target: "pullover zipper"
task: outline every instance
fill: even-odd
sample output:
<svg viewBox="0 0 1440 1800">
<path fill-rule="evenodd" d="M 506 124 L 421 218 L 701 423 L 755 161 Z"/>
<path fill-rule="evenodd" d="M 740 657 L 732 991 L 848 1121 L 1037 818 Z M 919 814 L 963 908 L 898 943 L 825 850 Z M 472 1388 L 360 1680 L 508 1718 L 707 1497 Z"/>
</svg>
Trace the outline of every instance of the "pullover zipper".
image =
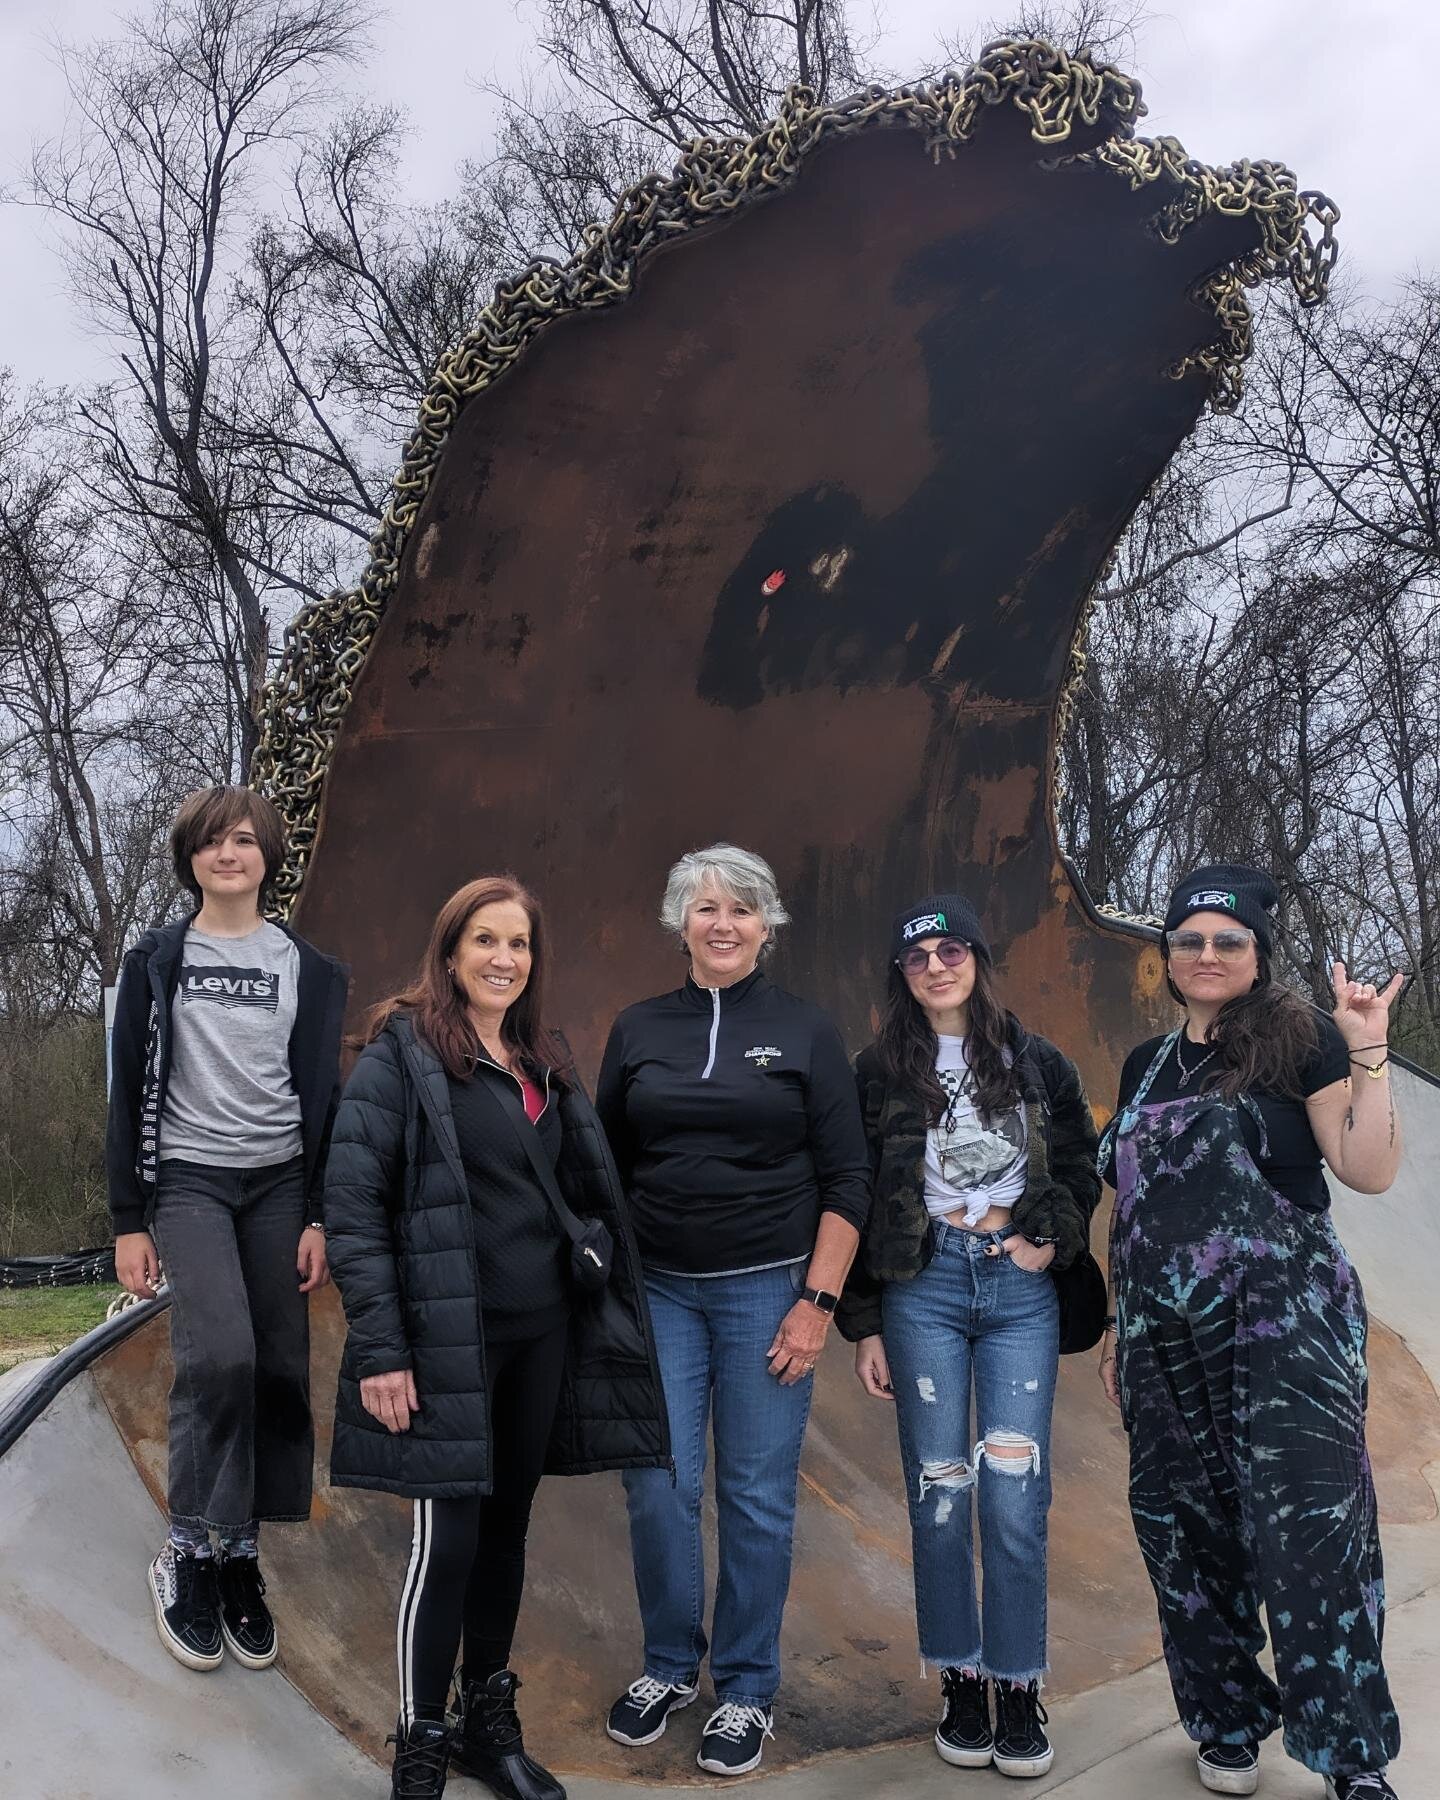
<svg viewBox="0 0 1440 1800">
<path fill-rule="evenodd" d="M 708 1058 L 700 1079 L 706 1080 L 710 1078 L 715 1062 L 721 1008 L 719 988 L 709 990 L 712 1000 L 712 1020 L 709 1037 Z"/>
<path fill-rule="evenodd" d="M 483 1061 L 498 1072 L 514 1081 L 520 1092 L 523 1108 L 524 1102 L 524 1081 L 511 1071 L 505 1069 L 487 1054 L 475 1061 Z M 537 1128 L 550 1102 L 550 1071 L 548 1065 L 545 1069 L 545 1077 L 543 1093 L 543 1102 L 540 1114 L 531 1123 Z"/>
</svg>

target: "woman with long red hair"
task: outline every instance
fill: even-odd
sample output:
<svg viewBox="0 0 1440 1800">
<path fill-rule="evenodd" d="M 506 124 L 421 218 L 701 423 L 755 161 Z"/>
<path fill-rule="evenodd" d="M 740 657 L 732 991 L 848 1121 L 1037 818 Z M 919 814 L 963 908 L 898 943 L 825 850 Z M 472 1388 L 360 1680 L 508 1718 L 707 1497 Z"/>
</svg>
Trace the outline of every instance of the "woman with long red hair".
<svg viewBox="0 0 1440 1800">
<path fill-rule="evenodd" d="M 545 1026 L 545 934 L 539 903 L 510 875 L 471 881 L 441 906 L 414 982 L 372 1008 L 334 1127 L 327 1186 L 330 1262 L 349 1320 L 336 1412 L 331 1482 L 401 1494 L 415 1501 L 414 1541 L 396 1628 L 401 1699 L 391 1800 L 438 1800 L 451 1762 L 510 1800 L 564 1800 L 561 1784 L 524 1751 L 509 1652 L 522 1595 L 528 1514 L 541 1475 L 668 1464 L 669 1441 L 643 1288 L 623 1196 L 605 1139 L 562 1041 Z M 446 1724 L 450 1676 L 463 1642 L 454 1731 Z"/>
</svg>

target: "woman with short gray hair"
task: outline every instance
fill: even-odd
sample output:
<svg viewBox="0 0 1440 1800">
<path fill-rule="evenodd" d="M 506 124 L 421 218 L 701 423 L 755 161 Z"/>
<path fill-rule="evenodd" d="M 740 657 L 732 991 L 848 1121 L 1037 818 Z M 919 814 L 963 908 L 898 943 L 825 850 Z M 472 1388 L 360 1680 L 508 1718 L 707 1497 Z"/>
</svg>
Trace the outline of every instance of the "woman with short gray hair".
<svg viewBox="0 0 1440 1800">
<path fill-rule="evenodd" d="M 774 950 L 777 930 L 791 921 L 781 901 L 775 876 L 768 862 L 754 853 L 722 842 L 702 850 L 688 852 L 675 863 L 669 873 L 660 914 L 661 925 L 679 938 L 688 955 L 684 932 L 690 906 L 707 882 L 741 901 L 766 927 L 758 955 L 763 962 Z"/>
<path fill-rule="evenodd" d="M 671 1429 L 675 1469 L 625 1472 L 637 1590 L 645 1637 L 645 1668 L 609 1712 L 608 1734 L 627 1746 L 654 1742 L 671 1712 L 694 1701 L 707 1644 L 700 1521 L 707 1420 L 713 1425 L 721 1552 L 709 1652 L 717 1706 L 703 1730 L 698 1766 L 716 1774 L 745 1774 L 759 1765 L 779 1682 L 779 1633 L 789 1578 L 799 1460 L 817 1361 L 870 1205 L 870 1173 L 855 1084 L 839 1033 L 821 1009 L 773 986 L 757 966 L 788 919 L 770 866 L 755 853 L 724 843 L 683 855 L 669 873 L 660 916 L 690 960 L 682 987 L 625 1009 L 611 1028 L 596 1101 L 631 1201 Z"/>
</svg>

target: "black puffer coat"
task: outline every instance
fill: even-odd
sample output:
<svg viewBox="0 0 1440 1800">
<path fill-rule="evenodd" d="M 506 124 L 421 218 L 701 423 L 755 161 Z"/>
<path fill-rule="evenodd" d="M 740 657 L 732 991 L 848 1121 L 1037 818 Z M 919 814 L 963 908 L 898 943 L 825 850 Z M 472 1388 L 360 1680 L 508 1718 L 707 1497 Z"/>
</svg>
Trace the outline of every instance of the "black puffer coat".
<svg viewBox="0 0 1440 1800">
<path fill-rule="evenodd" d="M 483 1257 L 477 1253 L 474 1215 L 458 1147 L 444 1066 L 402 1016 L 361 1053 L 344 1092 L 332 1134 L 326 1186 L 327 1249 L 350 1327 L 339 1376 L 331 1470 L 333 1485 L 369 1488 L 416 1498 L 459 1498 L 491 1491 L 492 1467 L 482 1328 Z M 603 1133 L 586 1095 L 573 1085 L 559 1099 L 563 1144 L 556 1173 L 564 1198 L 577 1215 L 602 1218 L 617 1241 L 611 1282 L 598 1297 L 575 1299 L 565 1375 L 546 1465 L 549 1474 L 669 1465 L 669 1434 L 644 1289 L 624 1199 Z M 392 1434 L 361 1405 L 362 1377 L 413 1367 L 420 1408 L 408 1432 Z"/>
</svg>

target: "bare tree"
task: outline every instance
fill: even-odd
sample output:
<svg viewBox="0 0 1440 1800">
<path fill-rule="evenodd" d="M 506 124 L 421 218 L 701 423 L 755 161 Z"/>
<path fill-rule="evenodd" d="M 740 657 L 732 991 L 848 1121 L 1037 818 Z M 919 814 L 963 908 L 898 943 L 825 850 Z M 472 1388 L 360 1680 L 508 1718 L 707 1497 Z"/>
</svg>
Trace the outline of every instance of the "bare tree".
<svg viewBox="0 0 1440 1800">
<path fill-rule="evenodd" d="M 941 34 L 940 45 L 949 63 L 959 66 L 969 63 L 985 42 L 1004 37 L 1043 41 L 1071 55 L 1086 51 L 1098 60 L 1131 65 L 1142 30 L 1154 13 L 1142 0 L 1119 0 L 1111 5 L 1099 0 L 1024 0 L 1013 10 L 992 16 L 967 38 L 958 34 Z"/>
<path fill-rule="evenodd" d="M 0 877 L 8 916 L 22 922 L 36 960 L 11 941 L 2 952 L 22 980 L 22 1003 L 65 1012 L 99 1006 L 100 987 L 114 981 L 125 942 L 154 883 L 157 809 L 194 766 L 169 735 L 175 707 L 157 692 L 153 646 L 158 636 L 154 589 L 133 585 L 116 550 L 112 522 L 97 513 L 79 475 L 76 447 L 59 423 L 69 414 L 59 394 L 17 397 L 8 378 L 0 379 L 0 844 Z M 16 995 L 6 994 L 0 1004 L 12 1011 Z"/>
<path fill-rule="evenodd" d="M 1269 302 L 1248 381 L 1255 401 L 1242 414 L 1241 426 L 1256 454 L 1303 469 L 1308 486 L 1304 541 L 1311 553 L 1331 560 L 1382 556 L 1402 581 L 1440 584 L 1440 276 L 1410 280 L 1391 304 L 1367 301 L 1354 291 L 1337 293 L 1322 309 L 1306 310 L 1285 296 Z"/>
<path fill-rule="evenodd" d="M 232 400 L 245 381 L 244 328 L 226 291 L 226 270 L 248 231 L 248 209 L 276 148 L 308 122 L 324 78 L 357 55 L 368 15 L 360 0 L 159 0 L 151 13 L 128 20 L 123 37 L 64 55 L 73 112 L 66 134 L 37 152 L 31 169 L 31 196 L 63 222 L 74 283 L 99 326 L 116 338 L 124 377 L 83 409 L 100 454 L 102 474 L 135 516 L 154 520 L 164 540 L 197 544 L 220 578 L 212 592 L 233 615 L 216 634 L 233 645 L 248 716 L 266 672 L 272 596 L 291 587 L 288 520 L 272 527 L 262 490 L 233 455 Z M 251 722 L 243 730 L 242 756 L 247 758 L 256 736 Z"/>
<path fill-rule="evenodd" d="M 503 258 L 519 267 L 538 253 L 567 254 L 591 220 L 608 217 L 626 190 L 654 168 L 669 168 L 679 150 L 695 140 L 754 135 L 769 122 L 792 83 L 804 83 L 821 99 L 840 98 L 873 77 L 872 42 L 859 36 L 843 0 L 540 0 L 536 41 L 544 77 L 490 90 L 502 106 L 498 151 L 492 159 L 467 165 L 466 181 L 482 206 Z"/>
<path fill-rule="evenodd" d="M 434 365 L 476 320 L 501 272 L 482 212 L 469 202 L 413 208 L 395 198 L 395 173 L 404 120 L 392 109 L 355 107 L 303 144 L 293 175 L 288 216 L 267 220 L 257 233 L 236 293 L 253 329 L 255 371 L 235 412 L 234 456 L 264 486 L 273 519 L 290 519 L 313 558 L 304 571 L 306 587 L 335 584 L 342 560 L 367 544 L 383 504 L 396 446 L 409 432 Z M 328 568 L 317 553 L 329 546 Z"/>
</svg>

